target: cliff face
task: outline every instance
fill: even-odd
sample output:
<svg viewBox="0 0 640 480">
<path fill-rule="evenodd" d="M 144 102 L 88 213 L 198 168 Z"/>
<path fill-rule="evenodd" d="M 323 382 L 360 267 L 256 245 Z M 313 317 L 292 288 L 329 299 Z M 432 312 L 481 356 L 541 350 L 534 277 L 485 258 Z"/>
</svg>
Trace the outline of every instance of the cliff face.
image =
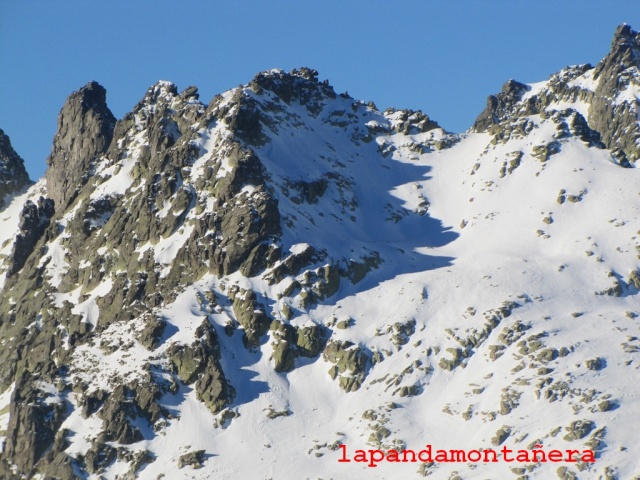
<svg viewBox="0 0 640 480">
<path fill-rule="evenodd" d="M 9 137 L 0 128 L 0 208 L 5 207 L 6 203 L 5 199 L 9 195 L 14 194 L 24 189 L 31 184 L 31 182 L 25 169 L 23 159 L 16 153 L 11 144 Z"/>
<path fill-rule="evenodd" d="M 613 152 L 621 165 L 628 166 L 636 162 L 640 156 L 640 128 L 638 122 L 640 111 L 640 104 L 635 94 L 640 86 L 640 35 L 628 25 L 622 25 L 616 30 L 609 54 L 594 67 L 590 65 L 570 67 L 552 76 L 550 80 L 536 85 L 535 89 L 510 79 L 504 86 L 501 93 L 489 97 L 486 109 L 480 114 L 473 127 L 473 131 L 480 132 L 489 131 L 503 121 L 510 123 L 516 118 L 542 113 L 555 105 L 566 103 L 571 104 L 579 103 L 582 108 L 578 112 L 588 123 L 584 122 L 591 130 L 598 134 L 604 145 Z"/>
<path fill-rule="evenodd" d="M 637 123 L 640 113 L 640 104 L 635 94 L 640 86 L 640 34 L 632 30 L 629 25 L 619 26 L 615 33 L 610 52 L 595 68 L 592 75 L 593 82 L 597 82 L 594 92 L 594 96 L 588 117 L 589 122 L 596 131 L 600 132 L 604 144 L 618 155 L 623 163 L 628 162 L 635 163 L 640 157 L 640 128 Z"/>
<path fill-rule="evenodd" d="M 597 66 L 570 67 L 533 86 L 510 80 L 489 102 L 470 134 L 450 134 L 419 110 L 381 110 L 336 91 L 312 69 L 262 71 L 248 83 L 202 103 L 194 86 L 181 91 L 169 81 L 153 84 L 132 111 L 116 122 L 107 106 L 105 89 L 93 82 L 71 95 L 62 110 L 46 177 L 6 205 L 0 237 L 0 393 L 0 478 L 184 478 L 187 466 L 189 478 L 250 478 L 258 471 L 275 478 L 360 477 L 360 465 L 336 462 L 340 443 L 353 449 L 420 449 L 426 441 L 455 449 L 508 448 L 591 449 L 598 457 L 596 464 L 567 464 L 562 475 L 577 475 L 580 468 L 595 474 L 631 478 L 635 467 L 628 419 L 640 415 L 633 376 L 640 283 L 638 171 L 634 166 L 638 123 L 620 112 L 636 112 L 637 34 L 624 25 L 617 31 L 611 53 Z M 510 463 L 481 465 L 404 463 L 378 466 L 383 478 L 481 473 L 492 479 L 522 474 Z M 557 464 L 527 466 L 530 478 L 549 478 L 557 473 Z"/>
<path fill-rule="evenodd" d="M 290 372 L 303 359 L 318 359 L 332 334 L 319 322 L 288 323 L 294 315 L 336 295 L 341 285 L 357 284 L 382 263 L 384 251 L 393 254 L 397 242 L 405 242 L 412 227 L 440 239 L 441 225 L 427 216 L 425 200 L 417 193 L 411 196 L 416 218 L 397 230 L 386 228 L 408 214 L 393 197 L 370 198 L 369 190 L 387 190 L 404 176 L 417 174 L 425 168 L 401 168 L 390 176 L 385 173 L 394 151 L 400 148 L 416 158 L 420 151 L 442 148 L 457 141 L 421 112 L 403 111 L 380 112 L 335 91 L 310 68 L 288 73 L 276 70 L 259 74 L 248 84 L 214 98 L 207 106 L 199 101 L 195 86 L 178 93 L 176 85 L 162 81 L 151 87 L 130 113 L 116 123 L 105 102 L 105 89 L 93 82 L 71 95 L 62 109 L 46 176 L 22 201 L 18 225 L 4 260 L 5 281 L 0 300 L 1 334 L 9 347 L 0 351 L 0 377 L 4 390 L 13 392 L 3 455 L 5 476 L 13 468 L 30 475 L 38 471 L 65 478 L 79 468 L 92 474 L 110 468 L 116 454 L 110 442 L 131 446 L 143 440 L 148 425 L 174 418 L 162 400 L 186 387 L 209 412 L 224 418 L 233 414 L 229 407 L 242 402 L 251 386 L 237 380 L 222 352 L 240 348 L 239 356 L 262 356 L 269 330 L 274 341 L 273 372 Z M 79 364 L 95 361 L 93 346 L 102 345 L 111 353 L 127 355 L 127 345 L 106 347 L 113 332 L 127 325 L 144 353 L 135 359 L 135 376 L 95 377 Z M 66 454 L 68 409 L 83 405 L 76 413 L 102 422 L 80 460 Z M 203 280 L 197 317 L 174 341 L 171 307 Z M 351 381 L 347 369 L 336 374 L 345 390 L 358 390 L 364 378 L 368 349 L 361 350 L 353 367 L 360 370 Z M 328 359 L 351 369 L 349 343 L 333 342 Z M 46 392 L 45 383 L 67 391 L 54 399 Z M 268 294 L 251 285 L 251 278 L 270 286 Z M 409 143 L 399 147 L 391 137 L 397 134 Z M 215 315 L 225 328 L 221 332 L 211 321 Z M 379 134 L 389 139 L 381 144 L 374 141 Z M 225 284 L 230 277 L 247 279 Z M 136 449 L 124 448 L 128 455 L 136 455 Z M 295 131 L 300 138 L 286 141 Z"/>
<path fill-rule="evenodd" d="M 47 181 L 47 193 L 60 211 L 65 209 L 95 170 L 95 161 L 108 148 L 112 138 L 116 119 L 108 108 L 106 102 L 106 90 L 96 82 L 91 82 L 70 96 L 60 112 L 58 119 L 57 133 L 54 138 L 51 154 L 47 160 L 48 168 L 45 177 Z"/>
</svg>

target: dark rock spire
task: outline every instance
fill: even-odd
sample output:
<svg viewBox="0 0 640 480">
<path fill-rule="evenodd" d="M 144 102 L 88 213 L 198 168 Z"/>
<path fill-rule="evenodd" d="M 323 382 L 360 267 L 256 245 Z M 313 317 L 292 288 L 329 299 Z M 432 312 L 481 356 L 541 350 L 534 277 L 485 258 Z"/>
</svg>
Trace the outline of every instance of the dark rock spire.
<svg viewBox="0 0 640 480">
<path fill-rule="evenodd" d="M 47 161 L 49 167 L 46 173 L 48 195 L 54 200 L 57 210 L 64 209 L 75 197 L 79 189 L 86 181 L 89 176 L 92 162 L 107 150 L 111 141 L 116 120 L 106 104 L 106 90 L 96 82 L 92 81 L 78 91 L 71 94 L 58 115 L 58 129 L 54 138 L 52 151 Z"/>
<path fill-rule="evenodd" d="M 23 159 L 16 153 L 11 144 L 9 137 L 0 128 L 0 208 L 4 207 L 5 203 L 5 197 L 20 190 L 31 183 L 29 177 L 25 169 Z"/>
<path fill-rule="evenodd" d="M 628 164 L 636 161 L 640 156 L 640 128 L 638 122 L 638 116 L 640 109 L 638 102 L 620 101 L 620 97 L 629 87 L 636 86 L 640 83 L 640 34 L 626 24 L 619 26 L 616 30 L 609 54 L 595 67 L 593 78 L 598 81 L 593 101 L 589 110 L 588 120 L 590 125 L 601 134 L 603 143 L 619 158 L 621 164 Z"/>
</svg>

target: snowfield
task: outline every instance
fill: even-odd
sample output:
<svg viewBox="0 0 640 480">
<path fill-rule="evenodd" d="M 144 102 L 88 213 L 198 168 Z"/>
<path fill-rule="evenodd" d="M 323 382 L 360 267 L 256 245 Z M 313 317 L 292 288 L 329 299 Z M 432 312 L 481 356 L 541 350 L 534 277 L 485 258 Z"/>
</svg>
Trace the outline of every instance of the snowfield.
<svg viewBox="0 0 640 480">
<path fill-rule="evenodd" d="M 119 145 L 121 156 L 106 158 L 95 174 L 98 179 L 58 221 L 60 234 L 42 244 L 40 266 L 51 310 L 30 327 L 36 328 L 66 306 L 94 334 L 64 343 L 68 356 L 60 384 L 40 383 L 42 403 L 64 405 L 66 413 L 59 426 L 76 476 L 85 479 L 385 479 L 429 477 L 435 479 L 640 479 L 640 459 L 635 426 L 640 415 L 640 171 L 580 129 L 593 108 L 584 95 L 550 101 L 537 113 L 526 112 L 528 103 L 552 91 L 550 81 L 531 84 L 510 108 L 518 114 L 483 131 L 450 134 L 419 112 L 376 109 L 302 75 L 271 70 L 255 81 L 216 98 L 216 115 L 189 124 L 190 109 L 204 111 L 204 105 L 173 93 L 174 85 L 163 81 L 148 91 L 157 99 L 141 108 Z M 252 236 L 263 218 L 261 199 L 269 194 L 277 206 L 281 231 L 262 245 L 280 256 L 252 276 L 239 268 L 227 273 L 208 272 L 190 280 L 186 260 L 205 243 L 225 242 L 225 221 L 249 205 L 237 228 L 242 232 L 222 250 L 225 254 Z M 89 226 L 92 245 L 105 244 L 85 254 L 69 240 L 83 203 L 107 198 L 124 210 L 143 197 L 159 222 L 171 222 L 158 238 L 137 242 L 145 227 L 125 234 L 133 243 L 131 258 L 110 243 L 107 233 L 120 220 L 110 211 Z M 234 391 L 231 400 L 216 412 L 202 400 L 196 383 L 180 380 L 174 352 L 203 340 L 203 324 L 213 329 L 220 368 Z M 188 136 L 193 157 L 181 176 L 170 179 L 171 194 L 156 204 L 148 178 L 137 172 L 139 159 L 158 145 L 149 119 L 167 106 L 167 151 Z M 136 409 L 125 410 L 128 425 L 140 435 L 126 444 L 107 438 L 106 399 L 90 410 L 86 398 L 125 385 L 152 389 L 153 384 L 160 387 L 158 419 Z M 148 280 L 152 275 L 158 292 L 172 284 L 171 294 L 152 305 L 149 294 L 131 297 L 132 317 L 105 321 L 109 306 L 103 304 L 120 287 L 127 295 Z M 296 356 L 283 368 L 283 332 L 323 331 L 322 353 Z M 39 182 L 2 212 L 4 260 L 24 202 L 46 188 Z M 255 345 L 248 344 L 238 305 L 249 305 L 247 315 L 266 315 L 270 326 Z M 244 157 L 257 162 L 232 197 L 220 199 L 220 185 L 235 178 Z M 598 88 L 591 69 L 571 80 L 570 87 L 593 93 Z M 0 428 L 7 429 L 12 386 L 0 395 Z M 640 87 L 633 82 L 613 101 L 637 105 Z M 388 452 L 427 449 L 434 455 L 409 462 Z M 465 461 L 437 461 L 437 450 L 464 451 Z M 153 318 L 163 326 L 150 345 L 141 340 Z M 109 459 L 83 470 L 98 444 Z M 243 114 L 260 121 L 233 124 L 224 119 Z M 496 451 L 496 461 L 473 460 L 487 450 Z M 295 86 L 291 99 L 281 92 L 287 80 Z M 65 287 L 64 276 L 76 274 L 78 285 Z M 200 226 L 208 215 L 216 218 L 215 229 Z M 141 273 L 138 262 L 145 260 L 154 267 Z"/>
</svg>

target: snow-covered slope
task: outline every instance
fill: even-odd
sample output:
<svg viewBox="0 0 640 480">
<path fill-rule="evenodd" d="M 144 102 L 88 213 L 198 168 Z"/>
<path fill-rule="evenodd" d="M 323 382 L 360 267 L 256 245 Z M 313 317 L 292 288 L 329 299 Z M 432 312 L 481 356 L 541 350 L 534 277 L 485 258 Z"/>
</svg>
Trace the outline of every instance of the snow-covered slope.
<svg viewBox="0 0 640 480">
<path fill-rule="evenodd" d="M 1 294 L 0 421 L 5 435 L 0 476 L 46 478 L 419 478 L 633 478 L 640 473 L 633 423 L 640 415 L 637 363 L 640 274 L 640 179 L 637 167 L 638 35 L 625 25 L 616 32 L 611 53 L 597 66 L 571 67 L 536 85 L 508 82 L 467 134 L 449 134 L 421 112 L 386 110 L 338 94 L 312 70 L 268 71 L 204 105 L 193 86 L 180 93 L 171 82 L 158 82 L 129 114 L 113 126 L 101 87 L 94 83 L 71 95 L 58 124 L 76 128 L 85 148 L 72 159 L 87 171 L 66 176 L 59 170 L 73 135 L 57 134 L 47 177 L 4 210 L 4 289 Z M 382 452 L 426 449 L 465 451 L 466 461 L 381 461 Z M 477 462 L 470 451 L 495 450 L 496 462 Z M 53 214 L 44 197 L 56 198 Z"/>
</svg>

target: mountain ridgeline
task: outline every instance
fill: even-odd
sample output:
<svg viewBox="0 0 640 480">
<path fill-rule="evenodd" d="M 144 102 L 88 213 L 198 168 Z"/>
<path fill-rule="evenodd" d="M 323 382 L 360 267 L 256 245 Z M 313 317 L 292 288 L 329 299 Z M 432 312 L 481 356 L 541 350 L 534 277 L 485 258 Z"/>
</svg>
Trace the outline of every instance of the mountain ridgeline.
<svg viewBox="0 0 640 480">
<path fill-rule="evenodd" d="M 269 70 L 204 104 L 194 86 L 181 91 L 169 81 L 154 84 L 130 113 L 117 120 L 108 108 L 105 88 L 93 81 L 70 95 L 61 110 L 45 177 L 33 184 L 7 136 L 0 130 L 0 195 L 3 227 L 0 237 L 0 479 L 246 478 L 369 477 L 371 469 L 337 462 L 339 445 L 386 450 L 419 447 L 428 440 L 455 448 L 533 447 L 593 449 L 596 463 L 405 464 L 380 466 L 380 477 L 473 478 L 475 468 L 489 478 L 629 478 L 640 473 L 630 419 L 640 415 L 640 390 L 633 380 L 637 368 L 640 271 L 640 208 L 638 162 L 640 155 L 640 35 L 625 24 L 616 30 L 610 53 L 599 64 L 568 67 L 546 81 L 528 85 L 510 79 L 489 102 L 467 134 L 449 133 L 421 111 L 386 109 L 338 93 L 312 69 Z"/>
<path fill-rule="evenodd" d="M 595 67 L 588 64 L 565 69 L 550 78 L 543 90 L 534 95 L 525 95 L 532 88 L 514 80 L 505 83 L 501 93 L 489 97 L 487 107 L 478 118 L 472 129 L 478 132 L 489 131 L 502 121 L 543 113 L 552 105 L 564 102 L 570 103 L 580 101 L 589 105 L 587 115 L 578 121 L 598 135 L 606 148 L 610 149 L 622 165 L 628 166 L 631 162 L 635 163 L 640 157 L 639 145 L 640 131 L 637 120 L 638 108 L 636 101 L 629 94 L 630 87 L 637 85 L 638 80 L 636 76 L 640 55 L 638 34 L 627 25 L 622 25 L 616 30 L 610 53 Z"/>
</svg>

